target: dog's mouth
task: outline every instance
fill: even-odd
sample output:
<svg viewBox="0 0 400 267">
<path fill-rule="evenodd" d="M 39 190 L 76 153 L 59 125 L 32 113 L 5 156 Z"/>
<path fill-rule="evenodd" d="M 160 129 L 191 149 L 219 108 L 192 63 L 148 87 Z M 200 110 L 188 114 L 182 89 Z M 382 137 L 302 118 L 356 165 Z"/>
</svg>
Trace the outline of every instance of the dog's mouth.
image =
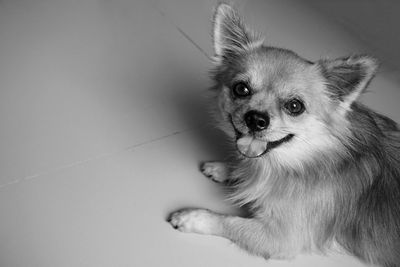
<svg viewBox="0 0 400 267">
<path fill-rule="evenodd" d="M 260 157 L 264 155 L 273 149 L 279 146 L 284 143 L 289 142 L 294 136 L 294 134 L 288 134 L 284 137 L 278 140 L 274 141 L 270 141 L 260 140 L 256 138 L 252 135 L 243 133 L 238 130 L 233 122 L 232 116 L 228 116 L 230 117 L 230 122 L 235 132 L 236 140 L 236 147 L 239 152 L 244 156 L 248 158 L 256 158 Z"/>
</svg>

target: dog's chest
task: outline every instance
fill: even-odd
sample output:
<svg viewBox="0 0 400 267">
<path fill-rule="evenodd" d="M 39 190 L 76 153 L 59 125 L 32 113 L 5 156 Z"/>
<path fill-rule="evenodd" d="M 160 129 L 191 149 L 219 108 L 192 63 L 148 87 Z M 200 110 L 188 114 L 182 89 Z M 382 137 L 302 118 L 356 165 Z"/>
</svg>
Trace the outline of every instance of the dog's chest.
<svg viewBox="0 0 400 267">
<path fill-rule="evenodd" d="M 304 243 L 306 247 L 311 247 L 314 239 L 333 215 L 334 199 L 334 192 L 332 187 L 322 183 L 311 183 L 304 178 L 277 171 L 272 168 L 267 168 L 263 166 L 256 166 L 247 164 L 232 171 L 231 175 L 235 177 L 240 181 L 234 189 L 230 198 L 240 205 L 245 204 L 251 207 L 257 217 L 284 225 L 288 232 L 290 232 L 292 237 Z"/>
</svg>

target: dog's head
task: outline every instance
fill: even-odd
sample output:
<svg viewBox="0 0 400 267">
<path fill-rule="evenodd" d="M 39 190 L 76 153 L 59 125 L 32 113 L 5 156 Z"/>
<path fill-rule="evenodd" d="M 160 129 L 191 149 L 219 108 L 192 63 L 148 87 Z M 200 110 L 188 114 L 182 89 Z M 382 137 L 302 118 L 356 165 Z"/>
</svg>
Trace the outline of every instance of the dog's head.
<svg viewBox="0 0 400 267">
<path fill-rule="evenodd" d="M 216 66 L 213 75 L 216 84 L 215 89 L 217 96 L 217 116 L 220 126 L 235 142 L 239 152 L 247 158 L 259 158 L 273 155 L 284 161 L 290 161 L 306 158 L 312 155 L 317 155 L 316 151 L 335 149 L 341 141 L 339 136 L 346 134 L 346 113 L 350 111 L 352 104 L 364 90 L 376 71 L 377 62 L 369 56 L 355 56 L 330 60 L 309 61 L 289 50 L 265 46 L 261 37 L 248 29 L 233 8 L 226 4 L 221 4 L 217 7 L 214 17 L 213 36 Z"/>
</svg>

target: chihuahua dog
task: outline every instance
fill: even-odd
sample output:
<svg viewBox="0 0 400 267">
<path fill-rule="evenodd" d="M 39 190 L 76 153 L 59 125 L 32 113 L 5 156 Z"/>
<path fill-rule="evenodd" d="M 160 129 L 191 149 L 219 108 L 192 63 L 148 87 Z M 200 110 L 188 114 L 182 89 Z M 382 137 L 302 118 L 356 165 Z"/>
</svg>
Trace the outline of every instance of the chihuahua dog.
<svg viewBox="0 0 400 267">
<path fill-rule="evenodd" d="M 227 162 L 207 162 L 202 165 L 202 172 L 215 181 L 223 182 L 229 187 L 228 198 L 236 205 L 249 207 L 250 217 L 223 215 L 204 209 L 184 209 L 171 214 L 169 221 L 172 226 L 180 231 L 225 237 L 250 253 L 267 258 L 291 258 L 302 252 L 325 252 L 338 247 L 357 257 L 365 263 L 388 267 L 400 267 L 400 130 L 394 121 L 371 110 L 357 101 L 377 71 L 377 61 L 368 55 L 359 55 L 329 60 L 309 61 L 289 50 L 265 46 L 261 37 L 248 29 L 233 8 L 227 4 L 220 4 L 215 11 L 213 27 L 213 40 L 215 52 L 215 68 L 212 72 L 214 85 L 211 91 L 215 94 L 214 114 L 219 127 L 224 131 L 235 147 L 232 159 Z"/>
</svg>

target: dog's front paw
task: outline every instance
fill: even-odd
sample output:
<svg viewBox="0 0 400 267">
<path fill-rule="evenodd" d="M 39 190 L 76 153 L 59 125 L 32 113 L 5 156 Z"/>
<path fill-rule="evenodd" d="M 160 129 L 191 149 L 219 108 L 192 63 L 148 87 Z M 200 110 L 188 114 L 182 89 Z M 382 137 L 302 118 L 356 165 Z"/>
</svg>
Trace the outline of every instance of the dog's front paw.
<svg viewBox="0 0 400 267">
<path fill-rule="evenodd" d="M 213 234 L 216 230 L 217 225 L 216 220 L 218 220 L 217 216 L 213 213 L 207 210 L 203 209 L 184 209 L 179 211 L 178 211 L 171 214 L 168 220 L 172 227 L 182 232 L 188 233 L 209 234 Z"/>
<path fill-rule="evenodd" d="M 213 181 L 218 183 L 222 183 L 226 181 L 227 179 L 227 172 L 225 164 L 221 162 L 205 162 L 201 164 L 200 169 L 202 173 Z"/>
</svg>

